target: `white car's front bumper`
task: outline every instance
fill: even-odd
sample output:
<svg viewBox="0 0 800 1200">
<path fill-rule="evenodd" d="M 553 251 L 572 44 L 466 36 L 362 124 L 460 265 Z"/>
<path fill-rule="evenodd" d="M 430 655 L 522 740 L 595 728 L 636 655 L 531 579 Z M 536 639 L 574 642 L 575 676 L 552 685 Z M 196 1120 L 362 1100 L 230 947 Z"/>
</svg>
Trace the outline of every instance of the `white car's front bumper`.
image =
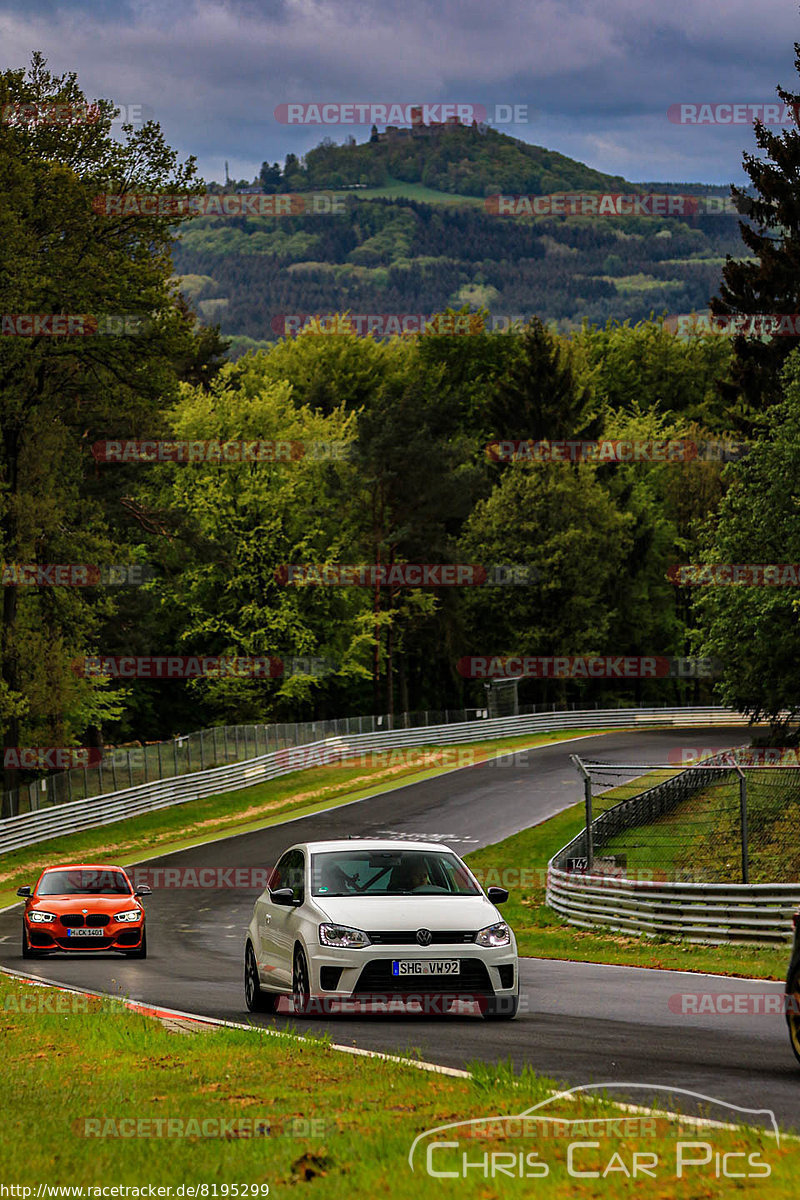
<svg viewBox="0 0 800 1200">
<path fill-rule="evenodd" d="M 489 997 L 510 997 L 518 992 L 518 968 L 516 947 L 513 942 L 509 946 L 487 949 L 474 944 L 437 945 L 426 948 L 413 945 L 371 946 L 356 950 L 336 949 L 318 945 L 310 949 L 309 961 L 312 995 L 342 999 L 372 999 L 438 995 L 480 1000 Z M 418 961 L 448 961 L 458 960 L 460 967 L 458 974 L 434 975 L 393 975 L 393 962 Z"/>
</svg>

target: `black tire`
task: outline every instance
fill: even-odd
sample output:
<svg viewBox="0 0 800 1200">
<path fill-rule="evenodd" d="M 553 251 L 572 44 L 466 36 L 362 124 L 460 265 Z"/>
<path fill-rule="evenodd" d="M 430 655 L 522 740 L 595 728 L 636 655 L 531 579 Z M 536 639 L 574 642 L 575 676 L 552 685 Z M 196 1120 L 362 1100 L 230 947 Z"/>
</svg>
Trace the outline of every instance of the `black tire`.
<svg viewBox="0 0 800 1200">
<path fill-rule="evenodd" d="M 30 948 L 24 923 L 23 923 L 22 928 L 21 951 L 22 958 L 27 959 L 37 957 L 36 952 Z"/>
<path fill-rule="evenodd" d="M 295 1014 L 302 1014 L 307 1012 L 310 1006 L 310 986 L 308 966 L 305 954 L 301 947 L 297 946 L 294 954 L 292 988 L 293 996 L 293 1009 Z"/>
<path fill-rule="evenodd" d="M 509 996 L 487 998 L 485 1008 L 482 1007 L 482 1014 L 485 1020 L 510 1020 L 517 1016 L 519 1004 L 519 993 Z"/>
<path fill-rule="evenodd" d="M 790 1042 L 796 1059 L 800 1062 L 800 963 L 790 967 L 786 983 L 786 1019 L 789 1032 Z"/>
<path fill-rule="evenodd" d="M 255 954 L 251 943 L 248 941 L 245 953 L 244 976 L 245 999 L 248 1010 L 252 1012 L 275 1012 L 279 999 L 278 995 L 264 991 L 260 985 Z"/>
<path fill-rule="evenodd" d="M 146 929 L 143 928 L 142 933 L 142 938 L 140 946 L 134 950 L 125 952 L 126 957 L 134 959 L 146 959 L 147 952 Z"/>
</svg>

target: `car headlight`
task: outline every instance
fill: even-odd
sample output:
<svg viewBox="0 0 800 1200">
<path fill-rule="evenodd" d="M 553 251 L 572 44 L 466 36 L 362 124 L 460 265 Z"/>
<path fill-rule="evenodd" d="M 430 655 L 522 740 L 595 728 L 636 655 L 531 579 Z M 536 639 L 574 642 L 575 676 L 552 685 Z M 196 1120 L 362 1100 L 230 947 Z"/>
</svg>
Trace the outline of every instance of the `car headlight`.
<svg viewBox="0 0 800 1200">
<path fill-rule="evenodd" d="M 130 909 L 114 914 L 114 919 L 119 922 L 134 922 L 138 920 L 142 914 L 141 909 Z"/>
<path fill-rule="evenodd" d="M 319 929 L 319 939 L 321 945 L 338 948 L 363 948 L 371 944 L 369 938 L 365 932 L 354 928 L 333 924 L 320 924 Z"/>
<path fill-rule="evenodd" d="M 495 948 L 509 945 L 511 941 L 511 932 L 509 926 L 504 922 L 498 922 L 479 931 L 475 939 L 477 944 L 485 948 Z"/>
<path fill-rule="evenodd" d="M 28 914 L 28 919 L 33 923 L 48 923 L 56 920 L 56 915 L 47 911 L 39 910 L 31 910 Z"/>
</svg>

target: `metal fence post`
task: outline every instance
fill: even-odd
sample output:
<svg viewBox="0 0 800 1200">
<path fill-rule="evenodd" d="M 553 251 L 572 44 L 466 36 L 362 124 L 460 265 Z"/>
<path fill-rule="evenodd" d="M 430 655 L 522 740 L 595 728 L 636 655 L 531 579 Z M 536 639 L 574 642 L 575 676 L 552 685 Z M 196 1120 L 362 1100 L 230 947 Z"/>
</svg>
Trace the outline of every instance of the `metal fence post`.
<svg viewBox="0 0 800 1200">
<path fill-rule="evenodd" d="M 591 778 L 578 755 L 570 755 L 571 760 L 583 776 L 584 784 L 585 812 L 585 843 L 587 866 L 587 873 L 593 873 L 593 841 L 592 818 L 592 787 Z"/>
<path fill-rule="evenodd" d="M 177 777 L 179 773 L 178 759 L 177 746 L 177 739 L 173 739 L 173 747 L 174 769 L 174 776 Z"/>
<path fill-rule="evenodd" d="M 745 773 L 737 763 L 736 768 L 739 775 L 739 796 L 740 804 L 741 838 L 742 883 L 749 884 L 749 859 L 748 836 L 747 803 L 747 785 Z"/>
</svg>

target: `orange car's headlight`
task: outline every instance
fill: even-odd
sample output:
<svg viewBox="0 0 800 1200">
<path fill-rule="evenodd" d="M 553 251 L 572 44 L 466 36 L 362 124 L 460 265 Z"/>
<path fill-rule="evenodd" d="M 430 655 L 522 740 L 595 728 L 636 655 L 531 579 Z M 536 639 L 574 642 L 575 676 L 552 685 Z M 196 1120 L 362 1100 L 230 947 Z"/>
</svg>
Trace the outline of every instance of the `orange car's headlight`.
<svg viewBox="0 0 800 1200">
<path fill-rule="evenodd" d="M 114 914 L 114 920 L 121 922 L 133 922 L 138 921 L 143 914 L 141 909 L 130 909 Z"/>
</svg>

